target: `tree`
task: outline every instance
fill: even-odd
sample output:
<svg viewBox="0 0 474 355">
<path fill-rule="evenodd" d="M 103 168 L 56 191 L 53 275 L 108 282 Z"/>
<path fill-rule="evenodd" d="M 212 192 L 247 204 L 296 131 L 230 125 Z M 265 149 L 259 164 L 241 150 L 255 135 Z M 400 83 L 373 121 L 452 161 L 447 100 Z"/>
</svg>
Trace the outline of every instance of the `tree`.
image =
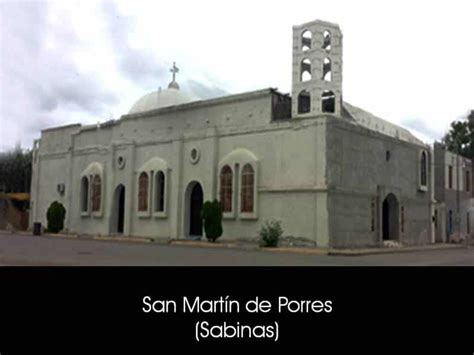
<svg viewBox="0 0 474 355">
<path fill-rule="evenodd" d="M 223 216 L 221 204 L 217 200 L 211 201 L 206 201 L 203 206 L 201 212 L 201 216 L 204 221 L 204 227 L 206 236 L 209 241 L 214 242 L 222 235 L 223 231 L 222 224 L 222 220 Z"/>
<path fill-rule="evenodd" d="M 7 192 L 29 192 L 30 190 L 32 167 L 32 152 L 28 150 L 24 151 L 19 147 L 17 147 L 10 151 L 0 153 L 0 191 Z"/>
<path fill-rule="evenodd" d="M 451 127 L 448 133 L 442 138 L 442 143 L 446 149 L 453 152 L 458 153 L 468 158 L 474 159 L 474 110 L 471 110 L 466 117 L 458 121 L 454 121 L 451 123 Z"/>
<path fill-rule="evenodd" d="M 63 205 L 59 201 L 54 201 L 50 206 L 47 211 L 47 228 L 48 232 L 53 233 L 57 233 L 62 230 L 64 226 L 64 222 L 66 211 Z"/>
</svg>

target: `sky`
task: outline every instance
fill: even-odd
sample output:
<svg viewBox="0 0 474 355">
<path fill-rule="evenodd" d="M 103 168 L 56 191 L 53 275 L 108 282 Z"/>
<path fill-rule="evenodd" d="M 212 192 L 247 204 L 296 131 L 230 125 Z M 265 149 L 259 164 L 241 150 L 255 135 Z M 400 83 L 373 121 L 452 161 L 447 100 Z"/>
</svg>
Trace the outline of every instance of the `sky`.
<svg viewBox="0 0 474 355">
<path fill-rule="evenodd" d="M 335 0 L 285 1 L 183 1 L 179 0 L 165 1 L 101 1 L 97 0 L 67 1 L 22 1 L 0 0 L 0 151 L 8 150 L 18 144 L 27 149 L 45 128 L 73 123 L 91 124 L 121 117 L 141 96 L 160 87 L 166 88 L 171 78 L 170 69 L 174 61 L 180 69 L 177 78 L 182 90 L 202 99 L 272 87 L 286 93 L 291 91 L 292 26 L 317 19 L 338 23 L 343 31 L 343 95 L 345 100 L 380 117 L 409 129 L 421 139 L 428 143 L 441 138 L 448 129 L 451 121 L 465 117 L 470 109 L 474 109 L 474 3 L 470 1 L 370 1 L 366 0 L 350 1 Z"/>
</svg>

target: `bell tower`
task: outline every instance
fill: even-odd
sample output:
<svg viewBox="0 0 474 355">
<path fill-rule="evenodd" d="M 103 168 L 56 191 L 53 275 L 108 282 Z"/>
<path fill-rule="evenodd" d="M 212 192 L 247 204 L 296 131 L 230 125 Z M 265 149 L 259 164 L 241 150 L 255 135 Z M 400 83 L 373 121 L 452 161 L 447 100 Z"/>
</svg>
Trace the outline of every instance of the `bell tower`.
<svg viewBox="0 0 474 355">
<path fill-rule="evenodd" d="M 292 117 L 303 117 L 321 114 L 341 115 L 342 97 L 342 34 L 337 24 L 316 20 L 297 26 L 293 26 L 293 53 L 292 76 Z"/>
</svg>

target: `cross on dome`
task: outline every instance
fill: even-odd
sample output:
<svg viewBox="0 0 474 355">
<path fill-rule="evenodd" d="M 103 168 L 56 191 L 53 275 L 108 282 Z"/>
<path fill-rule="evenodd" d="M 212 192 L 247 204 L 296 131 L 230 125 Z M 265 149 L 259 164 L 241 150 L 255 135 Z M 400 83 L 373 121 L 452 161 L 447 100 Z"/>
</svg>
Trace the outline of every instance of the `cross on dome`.
<svg viewBox="0 0 474 355">
<path fill-rule="evenodd" d="M 170 70 L 171 73 L 172 71 L 173 75 L 173 81 L 175 81 L 175 74 L 179 72 L 179 68 L 177 67 L 175 62 L 173 62 L 173 66 Z"/>
<path fill-rule="evenodd" d="M 172 72 L 172 80 L 168 86 L 169 89 L 171 89 L 171 88 L 179 90 L 179 86 L 177 82 L 176 81 L 176 73 L 180 72 L 179 71 L 179 68 L 177 67 L 175 62 L 173 62 L 173 65 L 171 69 L 170 68 L 170 72 Z"/>
</svg>

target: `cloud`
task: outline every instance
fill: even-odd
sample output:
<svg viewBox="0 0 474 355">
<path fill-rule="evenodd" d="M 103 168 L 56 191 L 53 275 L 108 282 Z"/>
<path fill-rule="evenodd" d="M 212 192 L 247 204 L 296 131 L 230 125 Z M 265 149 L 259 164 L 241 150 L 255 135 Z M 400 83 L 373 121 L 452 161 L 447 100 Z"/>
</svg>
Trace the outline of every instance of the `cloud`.
<svg viewBox="0 0 474 355">
<path fill-rule="evenodd" d="M 190 95 L 197 97 L 201 99 L 209 99 L 224 96 L 229 94 L 228 92 L 219 88 L 212 86 L 208 86 L 201 83 L 197 81 L 191 79 L 187 80 L 183 86 L 182 91 Z"/>
<path fill-rule="evenodd" d="M 120 72 L 129 80 L 141 87 L 147 88 L 152 87 L 161 79 L 165 81 L 165 77 L 168 73 L 167 66 L 159 60 L 156 54 L 148 48 L 132 48 L 129 39 L 130 34 L 134 32 L 136 23 L 134 18 L 125 16 L 120 13 L 115 3 L 111 1 L 103 2 L 102 11 L 106 26 L 108 36 L 116 58 Z"/>
<path fill-rule="evenodd" d="M 95 115 L 99 115 L 105 111 L 108 106 L 117 102 L 116 94 L 110 90 L 103 87 L 93 78 L 89 76 L 74 74 L 72 77 L 67 67 L 54 74 L 55 79 L 45 85 L 36 92 L 39 103 L 39 108 L 43 111 L 50 112 L 56 110 L 58 106 L 62 106 L 83 111 Z M 62 81 L 60 78 L 64 78 Z"/>
<path fill-rule="evenodd" d="M 2 54 L 0 62 L 0 111 L 2 148 L 15 144 L 19 138 L 24 145 L 30 146 L 33 138 L 38 136 L 40 130 L 49 126 L 69 123 L 74 113 L 81 113 L 84 117 L 104 115 L 109 105 L 117 102 L 118 98 L 111 88 L 97 76 L 84 71 L 76 59 L 76 53 L 87 53 L 87 44 L 80 40 L 72 24 L 70 15 L 63 11 L 55 22 L 51 22 L 52 3 L 36 1 L 24 1 L 20 2 L 0 2 L 0 50 Z M 7 119 L 9 130 L 5 129 Z"/>
<path fill-rule="evenodd" d="M 416 131 L 433 140 L 439 139 L 443 134 L 444 133 L 432 127 L 429 127 L 426 122 L 422 119 L 418 118 L 406 118 L 401 120 L 401 125 L 405 126 L 410 129 L 412 129 Z"/>
<path fill-rule="evenodd" d="M 124 15 L 119 10 L 115 2 L 111 1 L 105 1 L 102 6 L 102 11 L 107 30 L 107 34 L 117 62 L 119 71 L 129 80 L 138 86 L 146 90 L 155 89 L 158 83 L 168 83 L 171 78 L 169 69 L 171 65 L 171 61 L 160 59 L 158 54 L 152 49 L 153 43 L 146 43 L 151 47 L 145 48 L 137 48 L 132 45 L 130 39 L 135 34 L 137 25 L 136 18 Z M 215 82 L 206 75 L 206 83 L 202 83 L 184 74 L 177 80 L 181 82 L 181 90 L 193 96 L 205 99 L 226 95 L 229 92 L 219 89 L 215 84 Z M 156 41 L 164 40 L 163 34 L 157 34 Z M 190 62 L 183 65 L 189 69 L 194 67 Z"/>
<path fill-rule="evenodd" d="M 322 5 L 318 0 L 296 1 L 298 5 L 282 8 L 275 7 L 272 16 L 268 16 L 268 4 L 244 0 L 244 5 L 217 4 L 212 0 L 160 2 L 94 0 L 79 2 L 41 1 L 0 1 L 0 149 L 14 145 L 18 139 L 29 146 L 41 128 L 75 122 L 89 123 L 125 113 L 135 101 L 148 91 L 167 86 L 171 77 L 169 69 L 175 59 L 180 70 L 177 79 L 183 91 L 205 99 L 225 95 L 224 91 L 241 92 L 267 87 L 279 87 L 283 92 L 291 89 L 292 65 L 292 26 L 317 18 L 341 24 L 344 35 L 344 96 L 346 100 L 392 122 L 403 124 L 437 139 L 449 128 L 449 122 L 463 114 L 473 103 L 473 91 L 468 88 L 473 74 L 474 49 L 467 45 L 472 27 L 468 2 L 436 3 L 426 17 L 426 6 L 414 4 L 408 0 L 401 0 L 402 5 L 393 7 L 374 7 L 372 2 L 364 0 L 360 3 L 338 0 Z M 440 69 L 453 62 L 453 51 L 439 51 L 443 44 L 456 49 L 455 62 L 446 73 Z M 401 18 L 404 25 L 398 26 Z"/>
</svg>

